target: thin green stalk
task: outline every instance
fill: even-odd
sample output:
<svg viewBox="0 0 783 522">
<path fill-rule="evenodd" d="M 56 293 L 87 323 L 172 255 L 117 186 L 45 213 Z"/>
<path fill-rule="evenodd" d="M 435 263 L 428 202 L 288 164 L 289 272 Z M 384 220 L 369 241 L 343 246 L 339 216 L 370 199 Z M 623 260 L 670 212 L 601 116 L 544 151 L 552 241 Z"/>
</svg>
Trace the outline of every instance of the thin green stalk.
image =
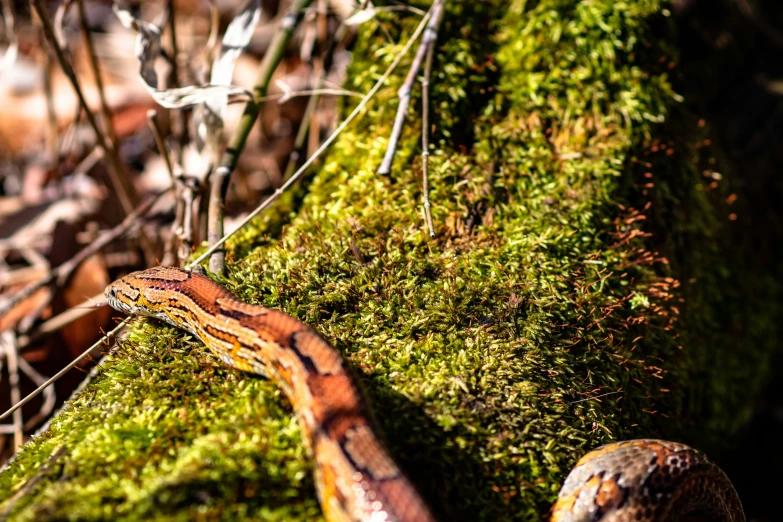
<svg viewBox="0 0 783 522">
<path fill-rule="evenodd" d="M 212 176 L 208 216 L 208 244 L 212 246 L 223 237 L 223 207 L 231 174 L 236 166 L 249 134 L 260 113 L 263 101 L 274 73 L 282 59 L 285 50 L 293 35 L 295 28 L 301 19 L 306 8 L 311 4 L 313 0 L 294 0 L 288 13 L 283 17 L 279 29 L 273 38 L 261 64 L 253 91 L 253 98 L 247 105 L 219 166 Z M 219 249 L 210 259 L 210 270 L 221 275 L 224 271 L 225 250 Z"/>
</svg>

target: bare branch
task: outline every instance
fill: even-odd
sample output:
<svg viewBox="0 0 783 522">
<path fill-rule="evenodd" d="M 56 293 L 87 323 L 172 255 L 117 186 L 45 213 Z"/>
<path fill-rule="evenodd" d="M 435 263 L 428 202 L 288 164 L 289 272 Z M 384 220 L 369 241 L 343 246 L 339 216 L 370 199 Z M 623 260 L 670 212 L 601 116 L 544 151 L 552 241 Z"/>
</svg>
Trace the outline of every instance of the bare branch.
<svg viewBox="0 0 783 522">
<path fill-rule="evenodd" d="M 378 174 L 386 175 L 390 174 L 392 165 L 410 103 L 411 93 L 413 86 L 422 64 L 429 49 L 434 43 L 437 38 L 437 33 L 444 9 L 445 0 L 435 0 L 431 8 L 431 16 L 418 50 L 405 81 L 398 92 L 399 104 L 392 130 L 388 147 L 378 170 Z"/>
<path fill-rule="evenodd" d="M 90 314 L 98 307 L 105 303 L 104 295 L 101 293 L 76 306 L 69 309 L 45 321 L 37 326 L 35 330 L 18 338 L 18 348 L 21 353 L 46 335 L 52 333 L 86 315 Z"/>
<path fill-rule="evenodd" d="M 86 45 L 92 70 L 98 90 L 104 122 L 110 143 L 112 151 L 118 151 L 118 143 L 117 136 L 112 121 L 112 115 L 106 99 L 105 90 L 97 57 L 95 51 L 92 36 L 86 16 L 86 11 L 84 5 L 84 0 L 78 0 L 78 6 L 80 25 Z M 118 173 L 125 175 L 122 168 Z"/>
<path fill-rule="evenodd" d="M 20 401 L 21 395 L 19 386 L 18 355 L 16 341 L 12 331 L 5 331 L 2 336 L 2 346 L 5 353 L 8 364 L 8 369 L 10 393 L 11 402 L 15 404 Z M 14 453 L 23 443 L 23 428 L 22 411 L 14 412 L 12 430 L 14 437 Z"/>
<path fill-rule="evenodd" d="M 428 177 L 429 151 L 429 87 L 434 50 L 435 46 L 430 45 L 427 53 L 424 72 L 424 77 L 422 81 L 422 152 L 423 206 L 425 218 L 428 228 L 430 237 L 434 239 L 435 235 L 431 213 L 431 207 L 429 197 L 429 181 Z"/>
</svg>

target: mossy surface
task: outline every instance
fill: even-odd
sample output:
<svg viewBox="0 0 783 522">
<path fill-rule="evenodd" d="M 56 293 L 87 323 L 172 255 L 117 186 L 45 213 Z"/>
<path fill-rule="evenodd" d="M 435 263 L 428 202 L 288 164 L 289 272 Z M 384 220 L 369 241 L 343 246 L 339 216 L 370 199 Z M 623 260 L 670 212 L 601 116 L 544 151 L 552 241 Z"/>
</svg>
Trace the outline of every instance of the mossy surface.
<svg viewBox="0 0 783 522">
<path fill-rule="evenodd" d="M 743 424 L 771 352 L 771 327 L 779 311 L 766 300 L 777 288 L 719 257 L 729 212 L 699 126 L 681 109 L 668 77 L 672 62 L 667 5 L 656 0 L 561 0 L 482 2 L 452 0 L 441 31 L 433 81 L 433 144 L 429 176 L 437 238 L 429 239 L 420 213 L 419 104 L 414 102 L 391 178 L 374 174 L 387 145 L 404 67 L 335 145 L 284 230 L 257 225 L 257 240 L 245 233 L 224 284 L 244 300 L 278 308 L 316 327 L 345 355 L 360 376 L 391 451 L 440 515 L 449 520 L 535 520 L 544 517 L 567 471 L 584 451 L 611 440 L 661 435 L 713 450 Z M 291 409 L 272 383 L 224 368 L 187 334 L 144 320 L 78 399 L 0 475 L 0 507 L 17 520 L 78 519 L 224 519 L 311 520 L 319 515 L 310 468 Z M 352 90 L 367 91 L 402 45 L 388 43 L 378 23 L 403 41 L 418 20 L 392 11 L 364 25 L 348 80 Z M 742 291 L 761 280 L 765 289 L 751 300 Z"/>
</svg>

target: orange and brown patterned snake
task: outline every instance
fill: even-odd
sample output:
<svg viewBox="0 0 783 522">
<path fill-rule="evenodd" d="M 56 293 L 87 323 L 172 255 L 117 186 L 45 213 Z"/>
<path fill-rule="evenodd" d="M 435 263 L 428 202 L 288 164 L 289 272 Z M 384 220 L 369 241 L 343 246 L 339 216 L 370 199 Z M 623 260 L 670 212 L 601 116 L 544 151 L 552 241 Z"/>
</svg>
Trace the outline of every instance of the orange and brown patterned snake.
<svg viewBox="0 0 783 522">
<path fill-rule="evenodd" d="M 314 462 L 315 480 L 323 512 L 327 521 L 424 522 L 436 520 L 431 510 L 379 441 L 366 401 L 341 354 L 312 328 L 285 313 L 237 300 L 227 289 L 207 277 L 178 268 L 156 267 L 126 276 L 106 287 L 107 302 L 115 309 L 133 315 L 151 316 L 197 335 L 226 365 L 270 378 L 280 386 L 292 404 Z M 596 449 L 581 459 L 567 478 L 551 514 L 551 522 L 635 522 L 694 521 L 745 522 L 738 495 L 724 473 L 695 450 L 677 443 L 649 439 L 615 443 Z"/>
</svg>

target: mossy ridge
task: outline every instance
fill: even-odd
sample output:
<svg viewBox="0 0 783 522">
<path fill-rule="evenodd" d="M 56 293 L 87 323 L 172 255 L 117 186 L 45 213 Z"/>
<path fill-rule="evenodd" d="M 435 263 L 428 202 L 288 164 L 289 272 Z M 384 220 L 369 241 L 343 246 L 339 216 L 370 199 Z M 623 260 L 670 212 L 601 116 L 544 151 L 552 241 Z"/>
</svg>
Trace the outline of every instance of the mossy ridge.
<svg viewBox="0 0 783 522">
<path fill-rule="evenodd" d="M 272 383 L 228 370 L 207 355 L 201 345 L 174 328 L 144 323 L 132 329 L 120 355 L 113 358 L 68 411 L 58 417 L 50 429 L 23 450 L 11 468 L 3 473 L 3 492 L 14 493 L 9 485 L 17 484 L 59 448 L 68 448 L 38 487 L 15 507 L 16 520 L 63 519 L 173 519 L 190 520 L 220 516 L 275 520 L 312 519 L 320 514 L 298 428 Z"/>
<path fill-rule="evenodd" d="M 418 161 L 408 161 L 418 145 L 415 120 L 406 130 L 392 180 L 374 175 L 390 129 L 395 84 L 384 90 L 362 120 L 341 138 L 279 243 L 265 246 L 233 265 L 229 284 L 244 298 L 280 308 L 318 327 L 360 370 L 393 451 L 434 503 L 448 513 L 479 520 L 534 519 L 546 511 L 567 469 L 584 449 L 611 439 L 652 433 L 659 417 L 642 411 L 658 402 L 679 410 L 686 389 L 666 391 L 658 378 L 687 372 L 688 359 L 674 356 L 681 323 L 672 322 L 671 296 L 677 295 L 662 260 L 645 249 L 639 211 L 616 209 L 629 192 L 625 180 L 634 174 L 631 156 L 664 116 L 673 99 L 663 72 L 639 69 L 657 64 L 658 47 L 647 24 L 659 20 L 665 5 L 657 2 L 553 1 L 514 2 L 498 27 L 499 92 L 471 133 L 478 138 L 471 155 L 459 150 L 474 144 L 456 139 L 453 126 L 471 124 L 459 113 L 436 113 L 438 153 L 432 158 L 431 177 L 439 239 L 430 243 L 419 216 Z M 53 478 L 68 476 L 70 480 L 45 484 L 16 507 L 19 518 L 66 516 L 65 502 L 88 501 L 81 518 L 183 518 L 180 505 L 190 516 L 243 518 L 243 512 L 267 519 L 309 520 L 316 506 L 299 436 L 284 403 L 269 383 L 222 369 L 193 343 L 187 355 L 172 339 L 183 335 L 158 326 L 134 330 L 138 361 L 123 352 L 43 438 L 27 446 L 0 484 L 17 484 L 62 444 L 78 449 L 78 460 L 70 452 Z M 482 78 L 493 67 L 477 48 L 447 37 L 471 31 L 497 7 L 454 1 L 443 29 L 433 96 L 442 109 L 494 87 Z M 361 39 L 350 77 L 356 90 L 365 91 L 394 48 L 371 36 Z M 141 418 L 121 431 L 130 442 L 121 444 L 108 419 Z M 554 66 L 565 72 L 594 69 L 590 77 L 561 75 L 550 83 L 545 72 Z M 622 392 L 597 402 L 576 400 L 622 388 Z M 255 490 L 250 498 L 240 498 L 244 479 Z M 118 408 L 133 401 L 143 404 L 140 412 Z M 146 394 L 162 403 L 160 409 L 143 403 Z M 274 499 L 280 490 L 292 496 L 284 505 Z M 147 496 L 125 491 L 145 483 Z M 674 174 L 692 158 L 679 158 L 684 162 L 667 166 Z M 690 185 L 693 177 L 672 178 L 670 183 Z M 677 417 L 666 420 L 672 433 L 682 422 Z M 85 444 L 85 429 L 102 443 Z M 578 53 L 586 44 L 595 54 Z M 105 465 L 107 453 L 118 457 Z M 154 467 L 170 474 L 157 477 Z M 188 422 L 175 417 L 182 410 Z"/>
</svg>

